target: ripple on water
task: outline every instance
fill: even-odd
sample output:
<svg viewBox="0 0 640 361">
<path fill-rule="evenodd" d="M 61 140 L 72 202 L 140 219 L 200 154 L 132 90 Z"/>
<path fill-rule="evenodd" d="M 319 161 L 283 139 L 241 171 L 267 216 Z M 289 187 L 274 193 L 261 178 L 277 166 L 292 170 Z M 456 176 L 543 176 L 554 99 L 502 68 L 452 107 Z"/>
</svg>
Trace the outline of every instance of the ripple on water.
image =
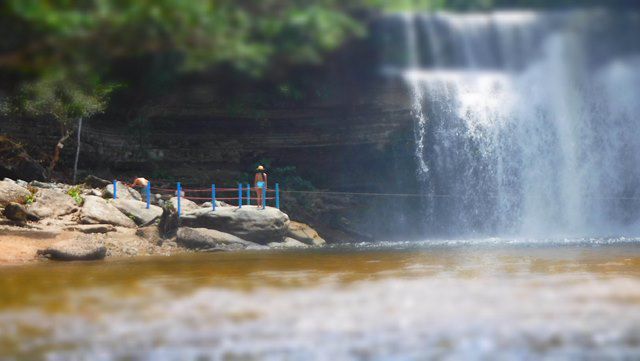
<svg viewBox="0 0 640 361">
<path fill-rule="evenodd" d="M 505 255 L 497 250 L 478 251 L 467 254 L 453 248 L 436 254 L 413 252 L 388 253 L 356 251 L 348 257 L 340 253 L 313 254 L 296 253 L 298 269 L 292 269 L 290 260 L 277 267 L 263 260 L 263 267 L 239 276 L 258 284 L 248 287 L 219 283 L 215 273 L 195 272 L 198 282 L 178 293 L 163 273 L 142 277 L 137 282 L 138 292 L 123 294 L 105 285 L 74 290 L 65 298 L 67 306 L 62 312 L 50 312 L 37 306 L 0 311 L 0 345 L 12 345 L 6 357 L 43 356 L 52 360 L 85 359 L 137 359 L 148 360 L 205 358 L 292 359 L 404 359 L 436 357 L 455 359 L 622 358 L 640 358 L 640 286 L 638 250 L 585 249 L 554 248 L 550 250 L 515 250 Z M 393 265 L 372 270 L 378 277 L 363 276 L 345 281 L 344 276 L 367 266 Z M 263 283 L 259 279 L 284 278 L 283 284 Z M 338 272 L 331 263 L 349 261 Z M 176 278 L 176 282 L 184 282 L 188 273 Z M 195 261 L 193 267 L 205 267 Z M 210 263 L 220 258 L 206 258 Z"/>
</svg>

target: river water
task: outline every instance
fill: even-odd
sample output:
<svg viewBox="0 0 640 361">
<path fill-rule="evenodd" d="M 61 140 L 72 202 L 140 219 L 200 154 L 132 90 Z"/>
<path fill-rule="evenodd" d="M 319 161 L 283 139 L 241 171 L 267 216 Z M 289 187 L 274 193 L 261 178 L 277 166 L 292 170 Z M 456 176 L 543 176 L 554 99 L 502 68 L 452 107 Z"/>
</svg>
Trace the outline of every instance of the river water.
<svg viewBox="0 0 640 361">
<path fill-rule="evenodd" d="M 348 245 L 320 250 L 214 253 L 82 263 L 48 263 L 0 268 L 0 359 L 94 360 L 275 359 L 305 360 L 344 359 L 537 359 L 578 358 L 583 359 L 640 358 L 640 243 L 636 239 L 517 240 L 496 239 Z"/>
</svg>

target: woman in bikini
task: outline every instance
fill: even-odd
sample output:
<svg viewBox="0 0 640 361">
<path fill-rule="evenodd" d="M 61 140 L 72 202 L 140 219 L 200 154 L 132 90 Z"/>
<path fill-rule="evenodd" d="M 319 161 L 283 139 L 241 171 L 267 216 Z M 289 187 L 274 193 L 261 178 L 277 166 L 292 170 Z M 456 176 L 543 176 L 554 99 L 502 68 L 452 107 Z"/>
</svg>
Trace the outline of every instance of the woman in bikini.
<svg viewBox="0 0 640 361">
<path fill-rule="evenodd" d="M 261 164 L 257 169 L 254 179 L 254 186 L 256 187 L 257 203 L 259 208 L 263 203 L 263 197 L 267 197 L 263 193 L 263 189 L 266 189 L 267 185 L 267 175 L 264 171 L 264 168 Z"/>
</svg>

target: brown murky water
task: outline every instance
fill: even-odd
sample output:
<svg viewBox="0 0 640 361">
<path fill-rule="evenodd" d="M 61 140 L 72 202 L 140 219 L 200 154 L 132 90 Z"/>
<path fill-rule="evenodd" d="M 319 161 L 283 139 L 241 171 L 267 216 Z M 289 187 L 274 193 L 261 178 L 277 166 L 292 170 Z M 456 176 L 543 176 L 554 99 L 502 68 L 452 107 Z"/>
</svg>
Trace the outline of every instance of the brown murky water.
<svg viewBox="0 0 640 361">
<path fill-rule="evenodd" d="M 627 240 L 604 245 L 591 242 L 571 244 L 514 244 L 501 243 L 465 245 L 389 244 L 371 247 L 354 246 L 323 250 L 216 253 L 88 263 L 51 263 L 0 268 L 0 359 L 120 359 L 124 360 L 245 359 L 439 359 L 640 358 L 640 243 Z"/>
</svg>

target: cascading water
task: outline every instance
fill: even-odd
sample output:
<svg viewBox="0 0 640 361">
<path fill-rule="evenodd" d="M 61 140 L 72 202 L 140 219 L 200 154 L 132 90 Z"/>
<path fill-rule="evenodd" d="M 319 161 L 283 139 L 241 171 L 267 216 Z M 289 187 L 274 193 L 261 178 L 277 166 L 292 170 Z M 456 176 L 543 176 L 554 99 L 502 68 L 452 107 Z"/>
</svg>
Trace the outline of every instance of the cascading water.
<svg viewBox="0 0 640 361">
<path fill-rule="evenodd" d="M 640 228 L 640 57 L 640 43 L 632 35 L 640 33 L 640 12 L 619 13 L 603 10 L 574 10 L 561 12 L 500 12 L 481 14 L 405 14 L 387 18 L 382 22 L 386 32 L 392 30 L 407 56 L 404 60 L 392 59 L 385 64 L 387 71 L 402 76 L 412 93 L 415 130 L 417 173 L 425 193 L 426 227 L 435 234 L 464 234 L 546 236 L 583 236 L 633 233 Z"/>
</svg>

